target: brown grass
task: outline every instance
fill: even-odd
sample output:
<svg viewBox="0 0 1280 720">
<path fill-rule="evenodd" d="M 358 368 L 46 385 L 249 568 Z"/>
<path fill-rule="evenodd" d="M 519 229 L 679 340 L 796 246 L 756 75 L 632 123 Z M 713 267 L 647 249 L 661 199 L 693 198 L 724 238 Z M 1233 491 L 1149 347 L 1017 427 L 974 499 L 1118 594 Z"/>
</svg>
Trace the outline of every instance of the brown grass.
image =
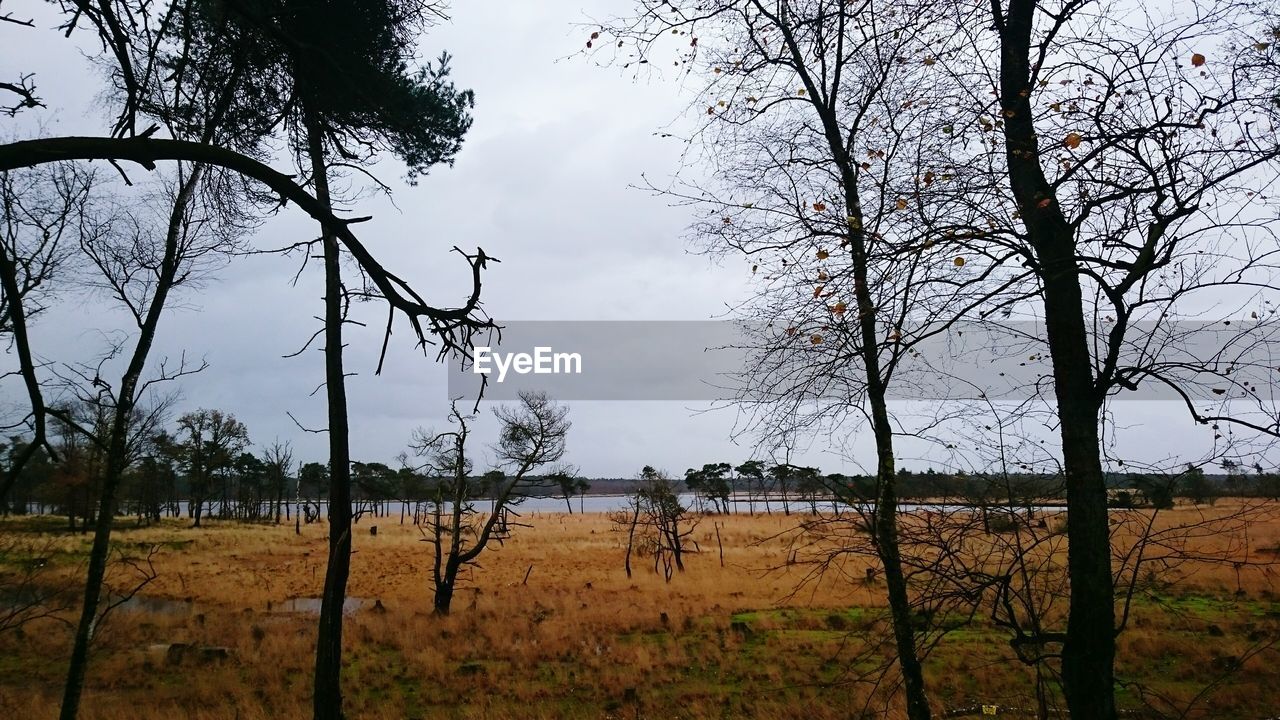
<svg viewBox="0 0 1280 720">
<path fill-rule="evenodd" d="M 603 515 L 534 514 L 511 541 L 482 555 L 482 566 L 466 572 L 449 618 L 430 615 L 429 547 L 416 529 L 392 517 L 358 524 L 349 596 L 381 601 L 385 611 L 360 610 L 346 622 L 346 693 L 352 718 L 766 717 L 849 718 L 872 696 L 872 709 L 882 709 L 893 693 L 851 681 L 886 658 L 880 587 L 828 578 L 792 594 L 808 567 L 787 564 L 787 532 L 799 522 L 796 516 L 706 518 L 694 534 L 701 551 L 687 559 L 688 571 L 666 584 L 641 562 L 633 579 L 624 577 L 619 541 Z M 118 612 L 103 626 L 95 645 L 83 717 L 104 720 L 171 718 L 239 719 L 308 717 L 315 618 L 280 608 L 289 598 L 318 596 L 324 575 L 325 526 L 304 527 L 216 525 L 197 531 L 172 521 L 158 527 L 122 530 L 116 537 L 126 551 L 164 542 L 146 597 L 192 601 L 189 614 Z M 1280 675 L 1274 649 L 1248 657 L 1250 650 L 1276 636 L 1279 613 L 1271 567 L 1204 565 L 1163 596 L 1138 603 L 1131 628 L 1122 637 L 1118 672 L 1123 679 L 1184 703 L 1218 675 L 1229 676 L 1225 688 L 1201 703 L 1202 717 L 1262 717 Z M 1030 706 L 1030 670 L 1014 661 L 1005 637 L 981 619 L 947 636 L 928 661 L 931 693 L 939 710 L 982 702 Z M 10 718 L 55 717 L 70 639 L 66 626 L 45 621 L 0 636 L 0 709 Z M 226 646 L 233 654 L 227 662 L 172 666 L 151 645 L 165 643 Z M 54 572 L 73 581 L 89 538 L 62 534 Z M 1269 559 L 1257 549 L 1280 548 L 1280 521 L 1250 528 L 1251 560 Z M 720 566 L 713 521 L 721 524 L 725 566 Z M 1136 685 L 1120 693 L 1124 705 L 1139 705 Z M 7 521 L 3 532 L 24 529 L 23 521 Z M 1174 523 L 1190 507 L 1167 514 Z"/>
</svg>

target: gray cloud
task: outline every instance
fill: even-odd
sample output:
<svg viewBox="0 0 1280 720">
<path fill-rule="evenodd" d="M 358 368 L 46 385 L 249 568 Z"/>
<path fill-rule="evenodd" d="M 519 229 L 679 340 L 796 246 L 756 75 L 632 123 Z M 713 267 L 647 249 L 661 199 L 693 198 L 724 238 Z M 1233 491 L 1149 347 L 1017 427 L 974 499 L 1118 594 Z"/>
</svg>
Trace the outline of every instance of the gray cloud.
<svg viewBox="0 0 1280 720">
<path fill-rule="evenodd" d="M 375 216 L 357 229 L 377 255 L 437 304 L 458 300 L 466 289 L 465 265 L 448 248 L 480 246 L 503 261 L 486 274 L 486 308 L 501 320 L 700 320 L 715 317 L 748 292 L 750 276 L 745 262 L 717 263 L 689 252 L 684 238 L 689 212 L 630 187 L 645 173 L 660 180 L 679 167 L 681 146 L 656 134 L 678 117 L 688 99 L 675 79 L 632 77 L 569 55 L 581 47 L 587 32 L 570 23 L 627 11 L 628 2 L 571 0 L 548 3 L 459 4 L 451 21 L 424 38 L 425 56 L 446 48 L 453 54 L 456 81 L 477 91 L 476 121 L 454 168 L 438 168 L 417 187 L 398 186 L 394 198 L 365 197 L 357 211 Z M 307 425 L 323 425 L 323 394 L 310 395 L 323 377 L 318 349 L 287 359 L 315 330 L 321 305 L 317 265 L 290 286 L 298 259 L 250 256 L 225 267 L 163 322 L 155 359 L 184 352 L 209 361 L 208 371 L 182 381 L 180 410 L 215 406 L 236 412 L 258 443 L 290 438 L 304 461 L 325 458 L 324 436 L 301 432 L 284 413 L 291 412 Z M 645 463 L 676 470 L 714 460 L 743 460 L 753 452 L 729 440 L 737 418 L 732 409 L 705 413 L 706 403 L 574 402 L 569 459 L 590 475 L 632 475 Z M 385 375 L 373 377 L 384 311 L 372 304 L 355 313 L 371 327 L 351 329 L 348 352 L 354 457 L 389 461 L 404 447 L 412 427 L 442 426 L 447 409 L 446 370 L 414 350 L 406 328 L 395 336 Z M 0 127 L 7 135 L 56 134 L 100 133 L 107 123 L 96 101 L 97 75 L 72 43 L 49 29 L 54 20 L 41 5 L 38 30 L 0 26 L 0 72 L 33 71 L 50 109 Z M 66 296 L 35 330 L 42 356 L 59 361 L 91 360 L 103 347 L 95 328 L 120 325 L 98 298 Z M 1178 417 L 1134 403 L 1126 438 L 1153 458 L 1206 443 L 1203 432 Z M 843 448 L 826 442 L 803 445 L 792 460 L 852 471 L 867 454 L 870 439 L 851 431 Z M 314 224 L 288 209 L 265 224 L 253 242 L 263 248 L 313 237 Z M 919 458 L 932 451 L 906 441 L 903 457 Z M 374 169 L 387 181 L 400 175 L 393 162 Z M 12 384 L 3 387 L 11 403 L 18 397 Z M 479 434 L 492 433 L 492 421 L 483 422 Z"/>
</svg>

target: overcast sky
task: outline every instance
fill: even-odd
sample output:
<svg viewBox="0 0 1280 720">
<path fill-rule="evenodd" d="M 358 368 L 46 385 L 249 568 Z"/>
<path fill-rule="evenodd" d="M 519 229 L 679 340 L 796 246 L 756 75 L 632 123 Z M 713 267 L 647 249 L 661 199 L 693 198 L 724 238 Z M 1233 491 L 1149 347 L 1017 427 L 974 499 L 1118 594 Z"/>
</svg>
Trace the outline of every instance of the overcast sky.
<svg viewBox="0 0 1280 720">
<path fill-rule="evenodd" d="M 744 261 L 717 262 L 689 251 L 684 232 L 689 212 L 634 188 L 644 174 L 661 180 L 678 169 L 682 148 L 677 140 L 657 136 L 681 116 L 689 95 L 672 79 L 634 77 L 575 56 L 589 31 L 574 24 L 627 11 L 628 2 L 549 1 L 524 3 L 457 3 L 450 21 L 424 39 L 423 53 L 452 52 L 456 82 L 476 91 L 475 121 L 454 168 L 439 168 L 414 188 L 401 183 L 393 163 L 375 169 L 395 187 L 394 205 L 379 196 L 359 201 L 357 211 L 375 218 L 355 229 L 380 259 L 436 304 L 457 304 L 466 288 L 466 265 L 448 249 L 480 247 L 502 261 L 485 274 L 484 307 L 498 320 L 702 320 L 720 316 L 749 290 L 750 267 Z M 297 261 L 254 256 L 233 261 L 164 320 L 154 358 L 186 353 L 208 360 L 209 370 L 182 381 L 179 411 L 205 407 L 229 410 L 246 423 L 256 444 L 289 439 L 301 461 L 324 461 L 325 437 L 300 432 L 285 412 L 316 428 L 324 424 L 321 358 L 318 349 L 286 360 L 317 328 L 322 306 L 318 264 L 291 285 Z M 632 476 L 646 463 L 677 472 L 701 462 L 743 460 L 752 455 L 749 438 L 732 442 L 733 411 L 704 412 L 705 404 L 665 402 L 573 402 L 569 459 L 588 476 Z M 353 458 L 391 462 L 416 426 L 443 428 L 447 407 L 444 369 L 413 350 L 407 331 L 396 335 L 385 374 L 373 376 L 384 309 L 370 306 L 357 313 L 371 328 L 349 330 L 348 364 Z M 0 76 L 32 71 L 49 108 L 0 125 L 8 136 L 26 137 L 43 124 L 45 134 L 102 134 L 109 123 L 94 97 L 100 79 L 71 41 L 48 29 L 55 19 L 44 15 L 35 30 L 0 24 Z M 38 352 L 49 361 L 90 360 L 104 347 L 101 329 L 117 324 L 101 297 L 72 296 L 44 317 L 34 333 Z M 1204 434 L 1164 404 L 1128 404 L 1124 411 L 1125 440 L 1150 461 L 1204 442 Z M 866 433 L 850 436 L 837 454 L 822 440 L 792 460 L 848 472 L 872 462 Z M 254 242 L 262 248 L 309 239 L 317 233 L 313 222 L 291 209 L 266 225 Z M 906 443 L 903 452 L 908 467 L 922 468 L 921 450 Z M 491 438 L 492 424 L 484 424 L 477 435 Z M 7 402 L 21 399 L 9 385 Z M 49 12 L 42 4 L 23 11 Z"/>
</svg>

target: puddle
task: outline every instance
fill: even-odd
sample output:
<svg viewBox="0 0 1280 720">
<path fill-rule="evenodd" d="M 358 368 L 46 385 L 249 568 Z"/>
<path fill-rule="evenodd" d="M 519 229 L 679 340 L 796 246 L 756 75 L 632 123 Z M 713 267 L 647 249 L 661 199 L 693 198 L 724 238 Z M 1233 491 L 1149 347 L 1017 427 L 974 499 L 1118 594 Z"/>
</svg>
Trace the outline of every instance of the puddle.
<svg viewBox="0 0 1280 720">
<path fill-rule="evenodd" d="M 289 612 L 319 615 L 321 610 L 322 599 L 317 597 L 300 597 L 290 599 L 276 605 L 272 605 L 270 609 Z M 363 598 L 348 597 L 343 601 L 343 615 L 353 615 L 360 610 L 373 605 L 373 601 Z"/>
<path fill-rule="evenodd" d="M 194 614 L 196 604 L 191 600 L 179 600 L 139 596 L 135 596 L 115 606 L 114 612 L 161 617 L 186 617 Z M 9 611 L 31 605 L 46 605 L 56 601 L 61 601 L 78 609 L 79 605 L 71 597 L 43 596 L 28 590 L 22 593 L 0 593 L 0 611 Z M 267 611 L 313 615 L 320 615 L 322 600 L 318 597 L 296 597 L 277 603 L 267 603 Z M 343 615 L 351 616 L 362 610 L 378 610 L 378 603 L 371 599 L 348 596 L 343 603 Z M 118 598 L 103 598 L 103 603 L 119 602 Z"/>
<path fill-rule="evenodd" d="M 153 615 L 174 617 L 192 614 L 193 602 L 186 600 L 173 600 L 158 598 L 135 596 L 119 605 L 116 609 L 121 612 L 139 613 Z"/>
</svg>

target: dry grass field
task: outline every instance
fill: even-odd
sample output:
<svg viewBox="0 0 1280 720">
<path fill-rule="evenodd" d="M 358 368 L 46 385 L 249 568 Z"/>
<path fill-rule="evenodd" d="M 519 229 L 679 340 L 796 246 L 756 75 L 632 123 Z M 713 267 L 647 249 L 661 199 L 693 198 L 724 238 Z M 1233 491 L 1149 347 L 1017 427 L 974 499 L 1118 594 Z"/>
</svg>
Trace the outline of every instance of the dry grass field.
<svg viewBox="0 0 1280 720">
<path fill-rule="evenodd" d="M 449 618 L 430 614 L 429 547 L 415 528 L 393 516 L 358 524 L 349 595 L 364 601 L 346 622 L 346 694 L 354 718 L 857 718 L 869 697 L 880 718 L 890 689 L 860 682 L 885 655 L 881 586 L 832 578 L 793 593 L 808 567 L 788 564 L 786 533 L 799 519 L 780 515 L 704 518 L 693 536 L 701 550 L 668 585 L 641 561 L 631 580 L 623 572 L 620 540 L 603 515 L 533 514 L 511 541 L 482 555 L 482 566 L 466 572 Z M 217 524 L 197 531 L 171 520 L 155 528 L 121 528 L 119 548 L 136 556 L 157 543 L 156 578 L 140 594 L 148 600 L 119 608 L 103 623 L 96 641 L 82 716 L 89 720 L 184 718 L 243 720 L 308 717 L 314 627 L 309 602 L 321 589 L 326 542 L 324 525 L 306 527 Z M 1277 712 L 1280 652 L 1266 648 L 1280 629 L 1280 596 L 1269 564 L 1280 544 L 1280 520 L 1250 528 L 1251 563 L 1240 568 L 1206 564 L 1159 598 L 1140 598 L 1120 645 L 1121 702 L 1132 708 L 1155 696 L 1184 704 L 1212 685 L 1194 707 L 1194 717 L 1259 718 Z M 1032 671 L 1015 660 L 1005 636 L 979 613 L 972 622 L 945 635 L 928 659 L 929 688 L 939 711 L 982 702 L 1031 707 Z M 56 620 L 41 620 L 0 634 L 0 712 L 6 718 L 54 718 L 70 644 L 70 629 Z M 57 532 L 43 582 L 74 579 L 90 538 Z M 175 657 L 166 644 L 227 647 L 227 657 Z M 0 521 L 0 533 L 37 540 L 33 519 Z M 112 582 L 127 586 L 129 571 L 118 565 Z M 719 523 L 724 560 L 722 568 L 713 523 Z"/>
</svg>

